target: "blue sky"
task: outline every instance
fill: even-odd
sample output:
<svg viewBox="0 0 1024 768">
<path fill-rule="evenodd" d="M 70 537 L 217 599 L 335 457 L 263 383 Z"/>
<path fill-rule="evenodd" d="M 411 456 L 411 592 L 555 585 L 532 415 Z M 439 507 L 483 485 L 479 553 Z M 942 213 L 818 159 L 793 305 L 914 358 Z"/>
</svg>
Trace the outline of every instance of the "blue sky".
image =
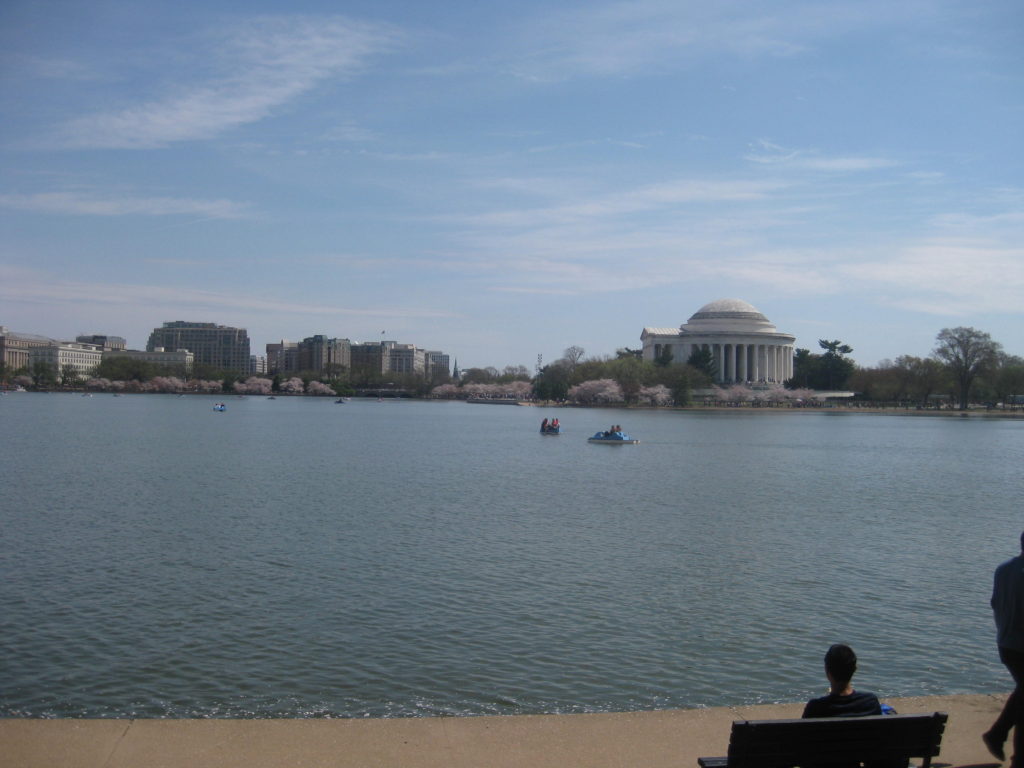
<svg viewBox="0 0 1024 768">
<path fill-rule="evenodd" d="M 269 342 L 321 333 L 361 341 L 385 337 L 451 353 L 462 367 L 548 363 L 573 344 L 596 356 L 639 345 L 643 326 L 677 326 L 708 301 L 732 296 L 752 303 L 801 346 L 816 349 L 818 338 L 842 339 L 862 366 L 902 354 L 927 355 L 940 328 L 967 324 L 988 332 L 1009 352 L 1024 355 L 1024 5 L 1017 1 L 751 2 L 664 0 L 625 2 L 275 2 L 215 0 L 171 2 L 6 0 L 0 10 L 0 323 L 13 330 L 68 339 L 79 333 L 119 334 L 141 348 L 153 327 L 178 318 L 246 327 L 257 351 Z"/>
</svg>

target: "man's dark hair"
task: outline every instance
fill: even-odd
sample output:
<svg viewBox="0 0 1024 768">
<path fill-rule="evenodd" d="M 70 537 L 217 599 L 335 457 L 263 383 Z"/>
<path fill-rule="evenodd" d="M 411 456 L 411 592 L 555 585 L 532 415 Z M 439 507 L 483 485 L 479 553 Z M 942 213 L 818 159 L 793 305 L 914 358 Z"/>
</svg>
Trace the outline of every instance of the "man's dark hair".
<svg viewBox="0 0 1024 768">
<path fill-rule="evenodd" d="M 1024 552 L 1024 532 L 1022 532 L 1020 542 L 1021 540 L 1021 550 L 1023 554 Z"/>
<path fill-rule="evenodd" d="M 828 650 L 825 656 L 825 669 L 838 683 L 848 683 L 852 678 L 857 668 L 857 658 L 852 648 L 844 644 L 834 644 Z"/>
</svg>

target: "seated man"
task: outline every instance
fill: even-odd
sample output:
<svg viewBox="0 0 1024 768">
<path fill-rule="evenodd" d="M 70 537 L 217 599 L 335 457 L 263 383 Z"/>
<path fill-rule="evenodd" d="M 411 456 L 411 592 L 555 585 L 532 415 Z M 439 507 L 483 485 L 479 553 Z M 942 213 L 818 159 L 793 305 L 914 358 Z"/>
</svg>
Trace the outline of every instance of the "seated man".
<svg viewBox="0 0 1024 768">
<path fill-rule="evenodd" d="M 828 695 L 810 700 L 804 708 L 803 718 L 865 716 L 882 714 L 880 702 L 873 693 L 855 691 L 851 684 L 852 677 L 856 670 L 857 658 L 852 648 L 844 644 L 835 644 L 828 649 L 824 662 L 826 675 L 830 684 L 830 691 Z"/>
<path fill-rule="evenodd" d="M 852 648 L 844 644 L 834 644 L 827 650 L 824 663 L 826 675 L 830 684 L 830 691 L 828 695 L 811 700 L 806 704 L 802 718 L 843 717 L 857 717 L 883 714 L 882 706 L 874 693 L 853 690 L 851 683 L 852 677 L 856 670 L 857 658 Z M 866 768 L 907 768 L 909 762 L 904 760 L 890 761 L 870 761 Z M 841 766 L 830 766 L 827 768 L 854 768 L 845 764 Z"/>
</svg>

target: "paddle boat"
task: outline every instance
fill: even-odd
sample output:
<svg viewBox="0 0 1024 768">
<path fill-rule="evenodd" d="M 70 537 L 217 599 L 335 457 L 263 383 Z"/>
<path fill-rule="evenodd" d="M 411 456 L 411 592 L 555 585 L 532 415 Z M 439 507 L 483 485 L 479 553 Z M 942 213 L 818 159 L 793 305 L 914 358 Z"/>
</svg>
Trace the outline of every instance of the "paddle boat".
<svg viewBox="0 0 1024 768">
<path fill-rule="evenodd" d="M 226 411 L 226 405 L 223 403 L 215 403 L 212 410 L 222 412 Z"/>
<path fill-rule="evenodd" d="M 557 419 L 550 421 L 545 418 L 542 423 L 540 429 L 540 433 L 543 435 L 556 435 L 560 434 L 560 425 Z"/>
<path fill-rule="evenodd" d="M 633 439 L 627 434 L 618 429 L 614 431 L 600 431 L 594 434 L 592 437 L 588 438 L 588 442 L 613 445 L 636 444 L 640 442 L 638 439 Z"/>
</svg>

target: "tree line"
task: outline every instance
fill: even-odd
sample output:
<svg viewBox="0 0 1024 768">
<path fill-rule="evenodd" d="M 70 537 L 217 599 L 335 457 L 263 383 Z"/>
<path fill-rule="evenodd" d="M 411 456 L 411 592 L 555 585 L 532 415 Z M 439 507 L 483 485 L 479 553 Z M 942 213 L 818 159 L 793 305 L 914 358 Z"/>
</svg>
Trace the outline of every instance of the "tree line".
<svg viewBox="0 0 1024 768">
<path fill-rule="evenodd" d="M 436 386 L 451 379 L 443 370 L 428 378 L 421 375 L 392 372 L 383 373 L 359 367 L 351 368 L 334 364 L 320 371 L 309 370 L 256 376 L 198 363 L 188 372 L 183 365 L 166 365 L 124 357 L 103 359 L 88 375 L 83 375 L 76 367 L 67 365 L 58 370 L 52 364 L 39 361 L 9 372 L 0 361 L 0 382 L 41 390 L 58 389 L 90 389 L 104 391 L 132 392 L 159 391 L 252 394 L 327 394 L 350 395 L 360 390 L 395 390 L 423 396 Z"/>
<path fill-rule="evenodd" d="M 14 384 L 42 389 L 87 387 L 125 391 L 192 391 L 264 394 L 291 393 L 350 395 L 360 391 L 400 391 L 416 396 L 453 397 L 507 397 L 586 403 L 689 404 L 694 389 L 712 389 L 718 363 L 708 349 L 699 350 L 678 365 L 667 351 L 652 361 L 643 360 L 640 349 L 619 348 L 613 356 L 587 358 L 583 347 L 569 346 L 560 359 L 538 369 L 533 375 L 523 366 L 468 368 L 455 383 L 445 371 L 428 378 L 420 374 L 385 373 L 334 366 L 327 370 L 258 377 L 197 365 L 188 378 L 183 370 L 122 357 L 102 361 L 91 377 L 84 378 L 70 366 L 59 372 L 44 362 L 13 372 Z M 859 367 L 850 356 L 854 349 L 840 340 L 819 339 L 820 353 L 801 348 L 794 351 L 794 375 L 785 388 L 740 384 L 719 392 L 714 398 L 725 402 L 802 400 L 812 391 L 853 390 L 858 401 L 926 405 L 946 400 L 965 410 L 971 402 L 1007 403 L 1024 401 L 1024 358 L 1007 354 L 989 334 L 971 327 L 942 328 L 929 357 L 903 355 L 871 367 Z M 9 379 L 0 368 L 0 381 Z"/>
</svg>

